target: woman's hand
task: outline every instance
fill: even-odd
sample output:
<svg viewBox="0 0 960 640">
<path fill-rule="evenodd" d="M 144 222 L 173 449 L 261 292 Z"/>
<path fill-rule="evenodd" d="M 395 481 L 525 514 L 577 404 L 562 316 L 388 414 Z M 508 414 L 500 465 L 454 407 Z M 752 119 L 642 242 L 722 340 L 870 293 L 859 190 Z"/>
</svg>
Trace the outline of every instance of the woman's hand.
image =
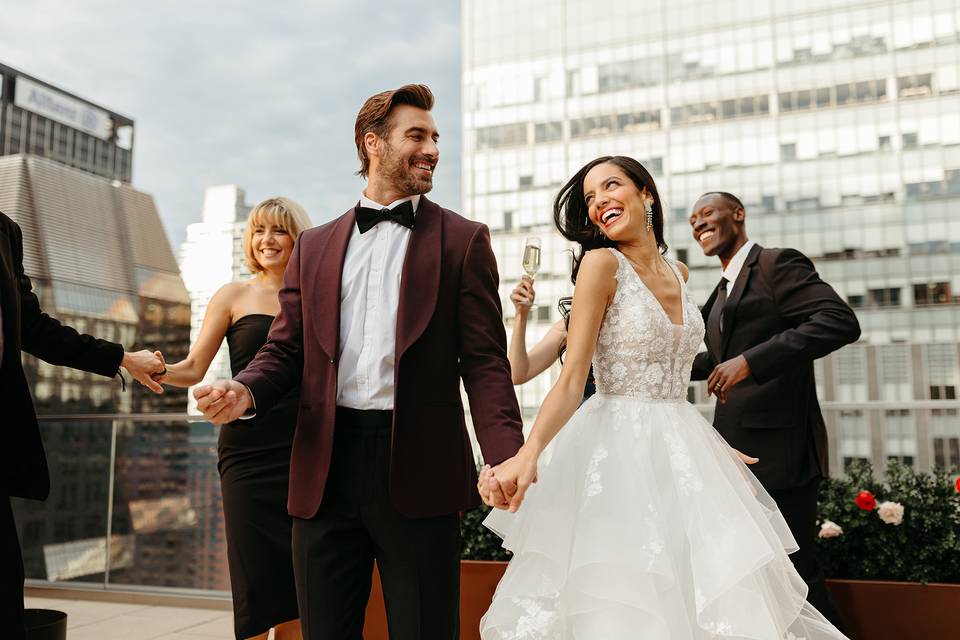
<svg viewBox="0 0 960 640">
<path fill-rule="evenodd" d="M 747 465 L 751 465 L 760 462 L 758 458 L 747 455 L 736 449 L 731 447 L 733 451 L 743 463 Z"/>
<path fill-rule="evenodd" d="M 516 512 L 522 503 L 525 494 L 530 485 L 537 481 L 537 470 L 538 454 L 524 445 L 515 456 L 503 462 L 492 469 L 491 474 L 500 484 L 507 500 L 507 509 L 512 512 Z"/>
<path fill-rule="evenodd" d="M 517 314 L 524 314 L 528 313 L 535 300 L 535 291 L 533 286 L 534 280 L 525 274 L 511 293 L 510 300 L 514 304 Z"/>
</svg>

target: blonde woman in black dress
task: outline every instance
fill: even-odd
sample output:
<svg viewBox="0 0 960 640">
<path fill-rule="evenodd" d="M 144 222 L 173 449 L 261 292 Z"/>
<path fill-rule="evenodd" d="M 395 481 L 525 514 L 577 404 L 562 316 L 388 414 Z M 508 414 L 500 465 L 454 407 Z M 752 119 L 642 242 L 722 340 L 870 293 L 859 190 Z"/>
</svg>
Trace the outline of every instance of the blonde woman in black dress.
<svg viewBox="0 0 960 640">
<path fill-rule="evenodd" d="M 290 453 L 297 415 L 298 393 L 296 389 L 265 415 L 242 421 L 220 431 L 218 450 L 236 639 L 266 639 L 271 628 L 275 630 L 274 640 L 297 640 L 301 638 L 291 551 L 292 521 L 286 509 Z M 279 310 L 278 291 L 298 233 L 312 225 L 302 207 L 288 198 L 278 197 L 263 201 L 251 211 L 243 239 L 244 259 L 254 278 L 226 284 L 210 299 L 198 338 L 185 360 L 167 366 L 167 373 L 157 380 L 165 384 L 184 387 L 200 383 L 225 337 L 228 342 L 232 372 L 234 376 L 248 364 L 266 340 L 272 320 Z"/>
</svg>

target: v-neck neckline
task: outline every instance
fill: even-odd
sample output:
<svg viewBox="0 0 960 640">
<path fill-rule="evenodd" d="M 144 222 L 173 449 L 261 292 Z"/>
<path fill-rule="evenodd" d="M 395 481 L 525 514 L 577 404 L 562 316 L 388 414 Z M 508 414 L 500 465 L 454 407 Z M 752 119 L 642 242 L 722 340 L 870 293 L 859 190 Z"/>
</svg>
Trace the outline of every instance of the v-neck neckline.
<svg viewBox="0 0 960 640">
<path fill-rule="evenodd" d="M 681 328 L 686 326 L 686 304 L 684 292 L 684 284 L 676 270 L 660 255 L 660 259 L 666 264 L 677 281 L 679 287 L 679 291 L 681 318 L 681 323 L 674 323 L 660 299 L 652 291 L 637 271 L 630 259 L 618 249 L 615 249 L 625 260 L 630 271 L 632 272 L 643 288 L 654 300 L 662 316 L 674 327 Z"/>
</svg>

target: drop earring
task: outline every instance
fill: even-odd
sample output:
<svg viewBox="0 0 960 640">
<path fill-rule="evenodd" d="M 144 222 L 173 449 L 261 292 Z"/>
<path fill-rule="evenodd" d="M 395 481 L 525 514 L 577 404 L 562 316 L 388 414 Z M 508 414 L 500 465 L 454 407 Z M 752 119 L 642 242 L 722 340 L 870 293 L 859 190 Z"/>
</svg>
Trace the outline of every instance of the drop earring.
<svg viewBox="0 0 960 640">
<path fill-rule="evenodd" d="M 653 228 L 653 210 L 652 205 L 649 201 L 645 201 L 644 205 L 646 216 L 646 229 L 649 233 Z"/>
</svg>

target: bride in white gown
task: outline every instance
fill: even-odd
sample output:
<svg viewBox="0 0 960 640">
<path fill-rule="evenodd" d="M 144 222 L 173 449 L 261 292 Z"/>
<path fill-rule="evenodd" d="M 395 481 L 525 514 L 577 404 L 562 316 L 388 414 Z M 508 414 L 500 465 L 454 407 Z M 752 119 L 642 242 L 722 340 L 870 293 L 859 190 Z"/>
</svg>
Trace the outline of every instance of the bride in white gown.
<svg viewBox="0 0 960 640">
<path fill-rule="evenodd" d="M 559 230 L 582 247 L 574 268 L 576 286 L 564 365 L 559 379 L 544 402 L 526 444 L 515 457 L 481 474 L 481 492 L 489 503 L 497 501 L 490 489 L 517 486 L 507 510 L 494 509 L 485 522 L 514 554 L 480 627 L 484 640 L 585 639 L 697 640 L 701 639 L 816 640 L 845 637 L 805 600 L 806 586 L 787 556 L 797 545 L 775 504 L 744 463 L 754 460 L 733 450 L 686 399 L 692 362 L 703 339 L 704 321 L 685 284 L 687 268 L 664 258 L 662 210 L 653 177 L 636 161 L 625 157 L 607 157 L 590 162 L 562 189 L 554 211 Z M 592 359 L 598 393 L 578 408 Z"/>
</svg>

